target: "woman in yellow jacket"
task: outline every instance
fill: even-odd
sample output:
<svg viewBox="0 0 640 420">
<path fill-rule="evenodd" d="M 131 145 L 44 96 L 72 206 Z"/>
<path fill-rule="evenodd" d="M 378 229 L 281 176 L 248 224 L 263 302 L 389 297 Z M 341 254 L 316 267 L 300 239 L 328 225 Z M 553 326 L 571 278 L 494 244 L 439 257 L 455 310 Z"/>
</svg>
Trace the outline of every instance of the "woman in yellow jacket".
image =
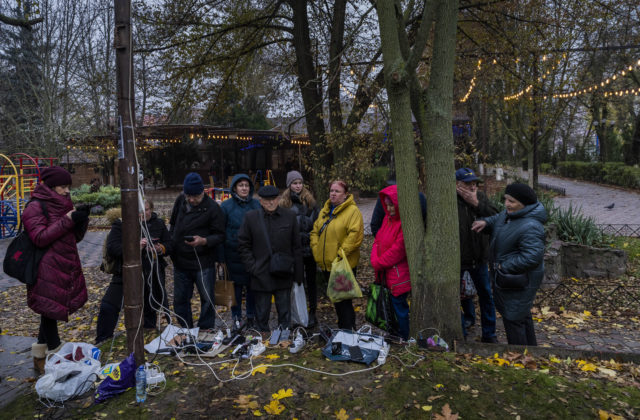
<svg viewBox="0 0 640 420">
<path fill-rule="evenodd" d="M 332 264 L 336 258 L 340 258 L 342 249 L 355 275 L 360 255 L 360 246 L 363 240 L 364 232 L 364 227 L 362 214 L 356 205 L 352 195 L 348 193 L 348 186 L 344 181 L 336 180 L 330 184 L 330 195 L 314 224 L 313 228 L 310 234 L 310 243 L 313 255 L 327 282 L 329 278 Z M 351 298 L 334 304 L 338 319 L 338 326 L 342 329 L 355 329 L 355 313 Z"/>
</svg>

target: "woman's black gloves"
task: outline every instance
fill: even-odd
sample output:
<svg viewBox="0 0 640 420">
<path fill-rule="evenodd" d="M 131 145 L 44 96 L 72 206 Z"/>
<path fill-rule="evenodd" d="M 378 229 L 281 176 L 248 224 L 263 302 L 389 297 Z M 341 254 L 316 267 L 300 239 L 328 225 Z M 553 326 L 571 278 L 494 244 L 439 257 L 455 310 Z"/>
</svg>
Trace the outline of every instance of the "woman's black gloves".
<svg viewBox="0 0 640 420">
<path fill-rule="evenodd" d="M 74 223 L 77 225 L 81 224 L 87 221 L 89 216 L 89 212 L 87 211 L 86 211 L 77 210 L 72 213 L 71 212 L 71 217 Z"/>
</svg>

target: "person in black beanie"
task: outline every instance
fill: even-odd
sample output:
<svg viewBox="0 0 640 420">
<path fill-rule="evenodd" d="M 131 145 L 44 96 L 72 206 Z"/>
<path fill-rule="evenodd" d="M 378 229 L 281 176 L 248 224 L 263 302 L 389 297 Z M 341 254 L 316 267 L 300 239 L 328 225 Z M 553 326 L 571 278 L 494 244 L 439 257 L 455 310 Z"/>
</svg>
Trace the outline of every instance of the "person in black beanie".
<svg viewBox="0 0 640 420">
<path fill-rule="evenodd" d="M 202 329 L 213 329 L 215 325 L 214 287 L 215 283 L 215 259 L 217 255 L 217 246 L 223 243 L 225 236 L 225 228 L 224 215 L 219 205 L 210 197 L 204 193 L 204 184 L 199 174 L 192 172 L 187 174 L 184 180 L 183 192 L 175 201 L 170 220 L 170 232 L 173 246 L 171 257 L 174 267 L 174 308 L 181 326 L 193 329 L 193 320 L 191 308 L 191 300 L 195 283 L 200 296 L 201 310 L 198 326 Z"/>
<path fill-rule="evenodd" d="M 51 166 L 40 170 L 40 182 L 31 194 L 31 199 L 23 211 L 22 220 L 26 232 L 31 240 L 37 247 L 46 249 L 39 264 L 36 283 L 27 287 L 27 301 L 29 308 L 40 315 L 40 325 L 37 343 L 32 344 L 32 353 L 35 369 L 40 373 L 44 373 L 44 363 L 47 355 L 57 352 L 62 345 L 58 331 L 57 321 L 68 321 L 69 316 L 82 307 L 87 300 L 87 290 L 76 243 L 83 239 L 88 225 L 89 205 L 80 206 L 75 210 L 70 197 L 71 173 L 58 166 Z"/>
<path fill-rule="evenodd" d="M 545 234 L 543 225 L 547 219 L 547 213 L 544 207 L 537 199 L 535 191 L 525 184 L 514 183 L 507 186 L 505 192 L 505 210 L 493 216 L 474 221 L 471 228 L 475 232 L 482 232 L 491 234 L 490 258 L 494 291 L 495 306 L 502 316 L 508 344 L 537 346 L 531 310 L 537 291 L 541 284 L 544 273 Z M 517 280 L 510 280 L 506 277 Z"/>
</svg>

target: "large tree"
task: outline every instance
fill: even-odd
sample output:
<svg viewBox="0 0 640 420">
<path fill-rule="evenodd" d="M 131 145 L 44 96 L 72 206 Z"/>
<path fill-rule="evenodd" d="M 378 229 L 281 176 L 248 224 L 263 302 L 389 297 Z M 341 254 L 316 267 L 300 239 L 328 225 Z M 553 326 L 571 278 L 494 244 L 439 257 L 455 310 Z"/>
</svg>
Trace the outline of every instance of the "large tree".
<svg viewBox="0 0 640 420">
<path fill-rule="evenodd" d="M 461 338 L 461 327 L 459 315 L 459 252 L 455 186 L 452 177 L 454 170 L 454 149 L 451 125 L 452 120 L 453 80 L 458 2 L 454 0 L 428 0 L 420 3 L 417 12 L 409 9 L 405 12 L 400 1 L 380 0 L 377 4 L 385 72 L 385 78 L 391 117 L 391 127 L 396 163 L 400 211 L 412 282 L 412 296 L 411 327 L 414 334 L 432 328 L 448 339 Z M 424 148 L 423 152 L 427 169 L 425 187 L 428 206 L 426 229 L 423 228 L 418 195 L 418 177 L 413 125 L 411 119 L 412 112 L 419 123 Z M 432 33 L 433 35 L 426 89 L 419 81 L 416 71 Z M 416 32 L 414 45 L 411 49 L 405 29 L 407 20 L 415 17 L 420 24 Z M 425 334 L 432 334 L 434 330 L 427 330 Z"/>
</svg>

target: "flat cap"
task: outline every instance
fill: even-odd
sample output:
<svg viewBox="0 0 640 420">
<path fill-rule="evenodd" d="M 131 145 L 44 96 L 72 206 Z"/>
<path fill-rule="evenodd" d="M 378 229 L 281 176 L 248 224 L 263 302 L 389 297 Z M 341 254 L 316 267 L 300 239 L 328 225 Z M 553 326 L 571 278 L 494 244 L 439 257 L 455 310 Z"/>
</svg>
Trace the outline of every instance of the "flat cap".
<svg viewBox="0 0 640 420">
<path fill-rule="evenodd" d="M 270 185 L 266 185 L 266 186 L 261 187 L 259 191 L 258 190 L 258 195 L 263 198 L 274 198 L 278 196 L 279 194 L 279 190 L 274 186 Z"/>
</svg>

